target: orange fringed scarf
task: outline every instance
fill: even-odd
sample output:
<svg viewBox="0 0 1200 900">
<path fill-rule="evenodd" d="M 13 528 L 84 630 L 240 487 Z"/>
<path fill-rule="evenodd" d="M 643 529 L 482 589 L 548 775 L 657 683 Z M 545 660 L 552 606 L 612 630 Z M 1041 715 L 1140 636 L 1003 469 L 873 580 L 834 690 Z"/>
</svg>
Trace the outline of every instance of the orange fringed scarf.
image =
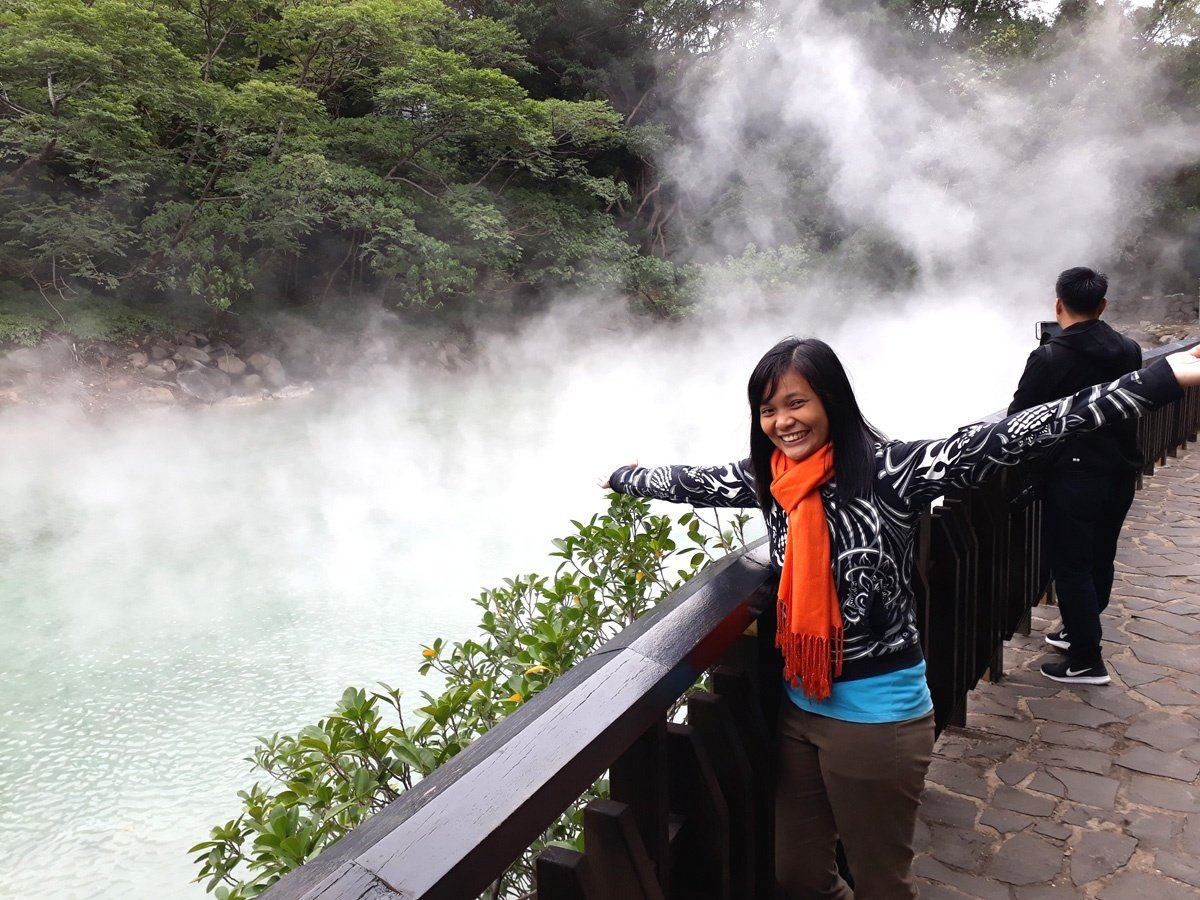
<svg viewBox="0 0 1200 900">
<path fill-rule="evenodd" d="M 843 624 L 831 567 L 830 539 L 819 488 L 833 476 L 833 449 L 827 444 L 802 461 L 792 461 L 776 448 L 771 459 L 772 476 L 771 493 L 787 514 L 788 526 L 786 545 L 779 587 L 777 645 L 783 653 L 785 679 L 795 688 L 799 679 L 807 697 L 820 701 L 829 697 L 833 677 L 842 673 Z"/>
</svg>

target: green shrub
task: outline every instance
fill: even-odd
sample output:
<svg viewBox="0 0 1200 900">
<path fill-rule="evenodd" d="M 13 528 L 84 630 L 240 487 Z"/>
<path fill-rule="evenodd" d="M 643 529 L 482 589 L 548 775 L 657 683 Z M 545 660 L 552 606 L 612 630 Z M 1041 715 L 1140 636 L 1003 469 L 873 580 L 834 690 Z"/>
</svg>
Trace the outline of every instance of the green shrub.
<svg viewBox="0 0 1200 900">
<path fill-rule="evenodd" d="M 474 599 L 481 612 L 479 636 L 450 643 L 439 637 L 422 649 L 420 672 L 438 672 L 446 688 L 436 696 L 425 693 L 415 716 L 406 714 L 401 692 L 383 684 L 377 692 L 349 686 L 332 714 L 292 735 L 262 736 L 248 761 L 268 780 L 238 794 L 243 806 L 237 817 L 212 829 L 209 839 L 191 848 L 207 890 L 222 900 L 254 898 L 286 873 L 313 857 L 449 759 L 719 556 L 744 544 L 745 514 L 737 514 L 727 528 L 689 512 L 677 518 L 650 515 L 648 501 L 612 494 L 608 511 L 575 525 L 576 533 L 553 541 L 560 564 L 552 577 L 531 575 L 508 580 Z M 547 844 L 577 845 L 581 837 L 581 809 L 588 799 L 608 792 L 602 779 L 543 835 L 487 892 L 491 898 L 529 896 L 534 855 Z M 678 545 L 673 534 L 686 533 L 686 546 Z"/>
<path fill-rule="evenodd" d="M 33 315 L 16 313 L 0 313 L 0 346 L 15 344 L 30 346 L 37 345 L 50 324 L 49 319 Z"/>
<path fill-rule="evenodd" d="M 91 298 L 58 306 L 65 320 L 63 330 L 79 339 L 112 342 L 139 335 L 149 331 L 167 329 L 167 323 L 158 317 L 118 303 Z"/>
</svg>

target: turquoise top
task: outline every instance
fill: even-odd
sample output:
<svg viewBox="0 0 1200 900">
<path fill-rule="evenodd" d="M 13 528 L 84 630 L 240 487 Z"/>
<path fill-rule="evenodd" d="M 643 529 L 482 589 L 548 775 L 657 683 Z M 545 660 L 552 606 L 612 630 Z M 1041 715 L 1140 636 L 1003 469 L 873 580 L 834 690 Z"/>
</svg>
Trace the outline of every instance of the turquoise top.
<svg viewBox="0 0 1200 900">
<path fill-rule="evenodd" d="M 933 709 L 931 696 L 927 685 L 925 660 L 905 669 L 861 679 L 833 683 L 830 697 L 823 701 L 815 701 L 804 696 L 802 689 L 785 686 L 791 701 L 798 707 L 811 713 L 850 722 L 867 723 L 881 723 L 907 721 L 925 715 Z"/>
</svg>

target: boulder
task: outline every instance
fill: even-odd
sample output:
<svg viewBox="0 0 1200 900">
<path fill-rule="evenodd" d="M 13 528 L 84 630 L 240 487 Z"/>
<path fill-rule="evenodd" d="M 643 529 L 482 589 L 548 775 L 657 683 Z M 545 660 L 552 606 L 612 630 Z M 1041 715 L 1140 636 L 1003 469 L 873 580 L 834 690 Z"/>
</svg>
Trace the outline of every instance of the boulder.
<svg viewBox="0 0 1200 900">
<path fill-rule="evenodd" d="M 247 369 L 246 363 L 231 353 L 225 352 L 216 356 L 216 363 L 219 369 L 232 376 L 238 376 L 244 374 Z"/>
<path fill-rule="evenodd" d="M 175 403 L 175 397 L 173 392 L 165 386 L 157 385 L 144 385 L 137 390 L 131 397 L 138 402 L 169 404 Z"/>
<path fill-rule="evenodd" d="M 288 382 L 286 373 L 282 365 L 278 360 L 273 359 L 259 371 L 265 382 L 272 388 L 277 390 L 286 386 Z"/>
<path fill-rule="evenodd" d="M 175 381 L 185 393 L 205 403 L 212 403 L 227 396 L 230 392 L 231 382 L 229 375 L 218 369 L 197 366 L 177 372 Z"/>
<path fill-rule="evenodd" d="M 250 367 L 257 372 L 262 372 L 269 364 L 279 362 L 275 357 L 262 352 L 255 352 L 248 357 L 247 362 Z"/>
<path fill-rule="evenodd" d="M 185 346 L 181 346 L 174 355 L 175 359 L 182 362 L 187 362 L 208 365 L 212 360 L 209 354 L 195 347 Z"/>
</svg>

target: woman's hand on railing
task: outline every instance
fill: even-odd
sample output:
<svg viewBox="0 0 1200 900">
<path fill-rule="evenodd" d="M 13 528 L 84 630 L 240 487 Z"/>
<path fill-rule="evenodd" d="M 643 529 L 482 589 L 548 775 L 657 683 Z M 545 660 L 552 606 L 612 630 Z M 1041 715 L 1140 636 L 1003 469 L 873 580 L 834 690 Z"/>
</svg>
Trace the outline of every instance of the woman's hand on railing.
<svg viewBox="0 0 1200 900">
<path fill-rule="evenodd" d="M 1193 387 L 1200 386 L 1200 345 L 1189 350 L 1169 355 L 1167 359 L 1181 387 Z"/>
<path fill-rule="evenodd" d="M 600 488 L 607 490 L 611 489 L 610 481 L 611 475 L 610 474 L 597 482 Z M 634 462 L 618 468 L 636 468 L 638 464 L 636 460 Z"/>
</svg>

